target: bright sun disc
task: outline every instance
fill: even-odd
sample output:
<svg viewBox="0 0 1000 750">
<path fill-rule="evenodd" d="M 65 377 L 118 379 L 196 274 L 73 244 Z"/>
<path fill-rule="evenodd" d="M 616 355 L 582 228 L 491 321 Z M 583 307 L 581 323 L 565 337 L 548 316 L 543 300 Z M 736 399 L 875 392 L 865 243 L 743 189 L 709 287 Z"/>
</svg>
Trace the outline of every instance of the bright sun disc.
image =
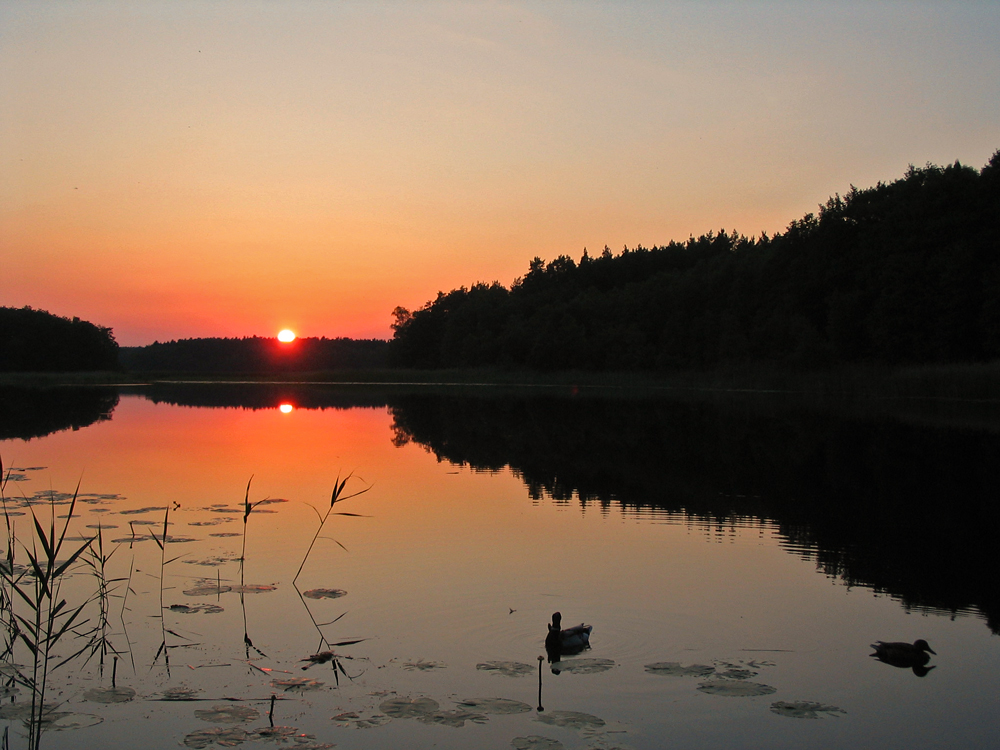
<svg viewBox="0 0 1000 750">
<path fill-rule="evenodd" d="M 277 337 L 279 341 L 288 343 L 294 341 L 296 337 L 296 335 L 292 330 L 288 329 L 284 329 L 278 333 Z"/>
<path fill-rule="evenodd" d="M 292 412 L 294 408 L 292 404 L 284 403 L 279 406 L 279 409 L 282 413 L 287 414 Z"/>
</svg>

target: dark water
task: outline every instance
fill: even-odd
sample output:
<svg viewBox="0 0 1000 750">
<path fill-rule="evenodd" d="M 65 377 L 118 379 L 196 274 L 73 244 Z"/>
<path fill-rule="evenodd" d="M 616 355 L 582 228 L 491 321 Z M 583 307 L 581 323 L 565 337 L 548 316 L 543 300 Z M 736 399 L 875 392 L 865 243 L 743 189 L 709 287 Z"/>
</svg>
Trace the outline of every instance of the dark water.
<svg viewBox="0 0 1000 750">
<path fill-rule="evenodd" d="M 121 535 L 138 516 L 154 525 L 171 506 L 172 535 L 188 534 L 188 562 L 218 557 L 221 580 L 235 579 L 242 532 L 240 503 L 250 473 L 260 494 L 290 501 L 247 525 L 247 571 L 275 589 L 239 618 L 231 605 L 198 621 L 200 664 L 218 651 L 243 677 L 192 665 L 183 686 L 250 699 L 279 690 L 260 678 L 247 645 L 225 634 L 238 626 L 259 647 L 270 667 L 298 675 L 297 660 L 317 650 L 308 620 L 332 643 L 328 627 L 369 640 L 340 650 L 365 663 L 362 677 L 296 696 L 298 720 L 317 746 L 545 747 L 541 737 L 573 747 L 680 747 L 980 747 L 992 737 L 1000 660 L 996 545 L 1000 522 L 1000 418 L 983 404 L 872 403 L 822 406 L 774 393 L 702 396 L 577 389 L 167 384 L 140 388 L 0 391 L 0 455 L 14 474 L 5 491 L 15 513 L 40 512 L 46 490 L 69 491 L 82 474 L 84 491 L 97 493 L 78 523 L 86 528 L 97 517 Z M 179 678 L 157 654 L 156 602 L 133 621 L 123 612 L 137 700 L 97 710 L 79 695 L 108 679 L 92 663 L 60 686 L 71 707 L 102 719 L 96 726 L 43 736 L 49 747 L 85 747 L 118 742 L 148 706 L 168 748 L 212 725 L 149 702 Z M 311 585 L 344 588 L 351 596 L 301 614 L 306 599 L 286 598 L 316 520 L 306 503 L 321 507 L 338 472 L 354 469 L 373 489 L 352 502 L 368 519 L 341 519 L 335 537 L 351 553 L 327 544 Z M 559 675 L 545 669 L 546 711 L 537 711 L 537 657 L 549 613 L 558 607 L 570 622 L 585 618 L 595 624 L 594 648 Z M 416 722 L 384 714 L 391 697 L 434 699 L 444 710 L 472 696 L 529 702 L 534 712 L 456 725 L 455 716 Z M 922 676 L 870 659 L 869 642 L 926 638 L 938 653 Z M 121 562 L 132 576 L 151 575 L 158 551 L 120 537 Z M 178 588 L 217 572 L 173 562 Z M 505 678 L 477 664 L 528 664 L 529 674 Z M 701 665 L 711 674 L 691 677 L 669 665 Z M 149 586 L 135 600 L 152 602 Z"/>
</svg>

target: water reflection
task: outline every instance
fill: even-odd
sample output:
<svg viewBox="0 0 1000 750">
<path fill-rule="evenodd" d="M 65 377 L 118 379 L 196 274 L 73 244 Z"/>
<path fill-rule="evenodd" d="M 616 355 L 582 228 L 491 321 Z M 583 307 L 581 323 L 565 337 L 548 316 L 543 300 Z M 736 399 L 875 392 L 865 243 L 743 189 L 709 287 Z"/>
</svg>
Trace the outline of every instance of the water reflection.
<svg viewBox="0 0 1000 750">
<path fill-rule="evenodd" d="M 248 409 L 316 409 L 387 408 L 392 415 L 394 444 L 421 444 L 438 458 L 475 471 L 496 472 L 512 469 L 535 500 L 608 512 L 613 507 L 629 518 L 694 525 L 720 540 L 743 529 L 776 530 L 786 550 L 814 561 L 824 574 L 898 598 L 908 609 L 982 614 L 993 633 L 1000 633 L 1000 594 L 982 581 L 996 580 L 1000 567 L 991 548 L 1000 528 L 1000 509 L 994 501 L 1000 492 L 1000 433 L 956 421 L 940 426 L 876 415 L 776 406 L 774 402 L 730 399 L 723 401 L 533 395 L 523 389 L 448 389 L 411 386 L 349 387 L 284 384 L 162 383 L 130 390 L 155 403 Z M 109 419 L 119 397 L 112 388 L 39 389 L 0 389 L 2 437 L 33 437 Z"/>
<path fill-rule="evenodd" d="M 21 387 L 1 387 L 0 392 L 0 440 L 13 439 L 29 440 L 64 430 L 76 430 L 110 418 L 120 398 L 115 388 L 79 387 L 59 387 L 40 389 Z"/>
</svg>

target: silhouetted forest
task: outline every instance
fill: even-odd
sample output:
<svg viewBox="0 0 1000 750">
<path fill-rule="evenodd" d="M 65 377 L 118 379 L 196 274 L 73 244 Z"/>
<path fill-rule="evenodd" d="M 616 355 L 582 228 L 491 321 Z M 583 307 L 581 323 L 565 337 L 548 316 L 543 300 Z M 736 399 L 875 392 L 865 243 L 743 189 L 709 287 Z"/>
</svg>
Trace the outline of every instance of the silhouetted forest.
<svg viewBox="0 0 1000 750">
<path fill-rule="evenodd" d="M 28 440 L 68 429 L 76 430 L 101 421 L 109 420 L 119 401 L 118 391 L 112 388 L 86 387 L 33 388 L 11 386 L 0 388 L 0 440 L 17 439 Z"/>
<path fill-rule="evenodd" d="M 396 307 L 390 362 L 403 367 L 436 368 L 479 366 L 609 370 L 700 368 L 754 361 L 810 368 L 857 362 L 896 364 L 974 362 L 1000 357 L 1000 150 L 981 171 L 963 165 L 912 167 L 900 180 L 835 196 L 814 213 L 792 222 L 783 234 L 753 238 L 723 231 L 650 249 L 639 247 L 615 255 L 607 248 L 595 258 L 585 251 L 579 262 L 563 255 L 548 263 L 535 257 L 525 276 L 506 288 L 497 282 L 443 292 L 416 312 Z"/>
<path fill-rule="evenodd" d="M 524 480 L 532 497 L 596 508 L 617 507 L 638 512 L 663 511 L 698 520 L 721 535 L 741 518 L 771 519 L 791 551 L 816 559 L 819 569 L 852 585 L 867 586 L 900 598 L 907 606 L 982 613 L 993 633 L 1000 633 L 1000 595 L 995 585 L 1000 569 L 994 542 L 1000 532 L 1000 461 L 1000 436 L 994 431 L 909 425 L 885 416 L 867 417 L 790 409 L 752 408 L 747 402 L 721 403 L 637 399 L 405 396 L 391 400 L 396 445 L 412 441 L 430 449 L 439 459 L 481 470 L 501 471 L 509 467 Z"/>
<path fill-rule="evenodd" d="M 344 338 L 301 338 L 289 343 L 281 343 L 276 338 L 249 337 L 245 338 L 207 338 L 178 340 L 141 347 L 123 347 L 119 356 L 122 366 L 130 372 L 158 372 L 204 374 L 240 374 L 257 375 L 381 368 L 386 366 L 388 343 L 382 340 L 359 340 Z"/>
<path fill-rule="evenodd" d="M 115 370 L 118 365 L 118 346 L 110 329 L 76 318 L 69 319 L 29 307 L 18 308 L 0 307 L 0 372 L 58 372 Z"/>
</svg>

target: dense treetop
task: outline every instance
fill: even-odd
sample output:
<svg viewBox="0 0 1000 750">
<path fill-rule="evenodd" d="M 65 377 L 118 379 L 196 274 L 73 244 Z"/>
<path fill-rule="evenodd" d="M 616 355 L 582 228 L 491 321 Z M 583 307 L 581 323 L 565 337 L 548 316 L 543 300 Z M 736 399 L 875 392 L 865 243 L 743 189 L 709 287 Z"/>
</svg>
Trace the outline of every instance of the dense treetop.
<svg viewBox="0 0 1000 750">
<path fill-rule="evenodd" d="M 641 247 L 574 259 L 563 255 L 548 263 L 535 257 L 526 274 L 507 288 L 496 282 L 442 292 L 416 312 L 396 307 L 391 359 L 397 365 L 412 367 L 508 366 L 547 369 L 641 369 L 716 366 L 732 362 L 769 361 L 811 368 L 844 362 L 933 363 L 988 360 L 1000 355 L 1000 150 L 981 171 L 962 165 L 913 167 L 899 180 L 834 196 L 817 211 L 791 223 L 783 234 L 752 238 L 724 231 L 648 249 Z"/>
<path fill-rule="evenodd" d="M 214 374 L 273 374 L 287 372 L 308 372 L 385 367 L 387 342 L 382 340 L 359 340 L 343 338 L 300 338 L 290 343 L 279 342 L 276 338 L 258 337 L 240 338 L 210 338 L 188 339 L 153 344 L 145 347 L 123 348 L 120 359 L 124 368 L 134 372 L 172 372 Z"/>
<path fill-rule="evenodd" d="M 110 329 L 76 318 L 69 319 L 28 307 L 18 308 L 0 307 L 0 372 L 57 372 L 115 370 L 118 365 L 118 346 Z"/>
</svg>

